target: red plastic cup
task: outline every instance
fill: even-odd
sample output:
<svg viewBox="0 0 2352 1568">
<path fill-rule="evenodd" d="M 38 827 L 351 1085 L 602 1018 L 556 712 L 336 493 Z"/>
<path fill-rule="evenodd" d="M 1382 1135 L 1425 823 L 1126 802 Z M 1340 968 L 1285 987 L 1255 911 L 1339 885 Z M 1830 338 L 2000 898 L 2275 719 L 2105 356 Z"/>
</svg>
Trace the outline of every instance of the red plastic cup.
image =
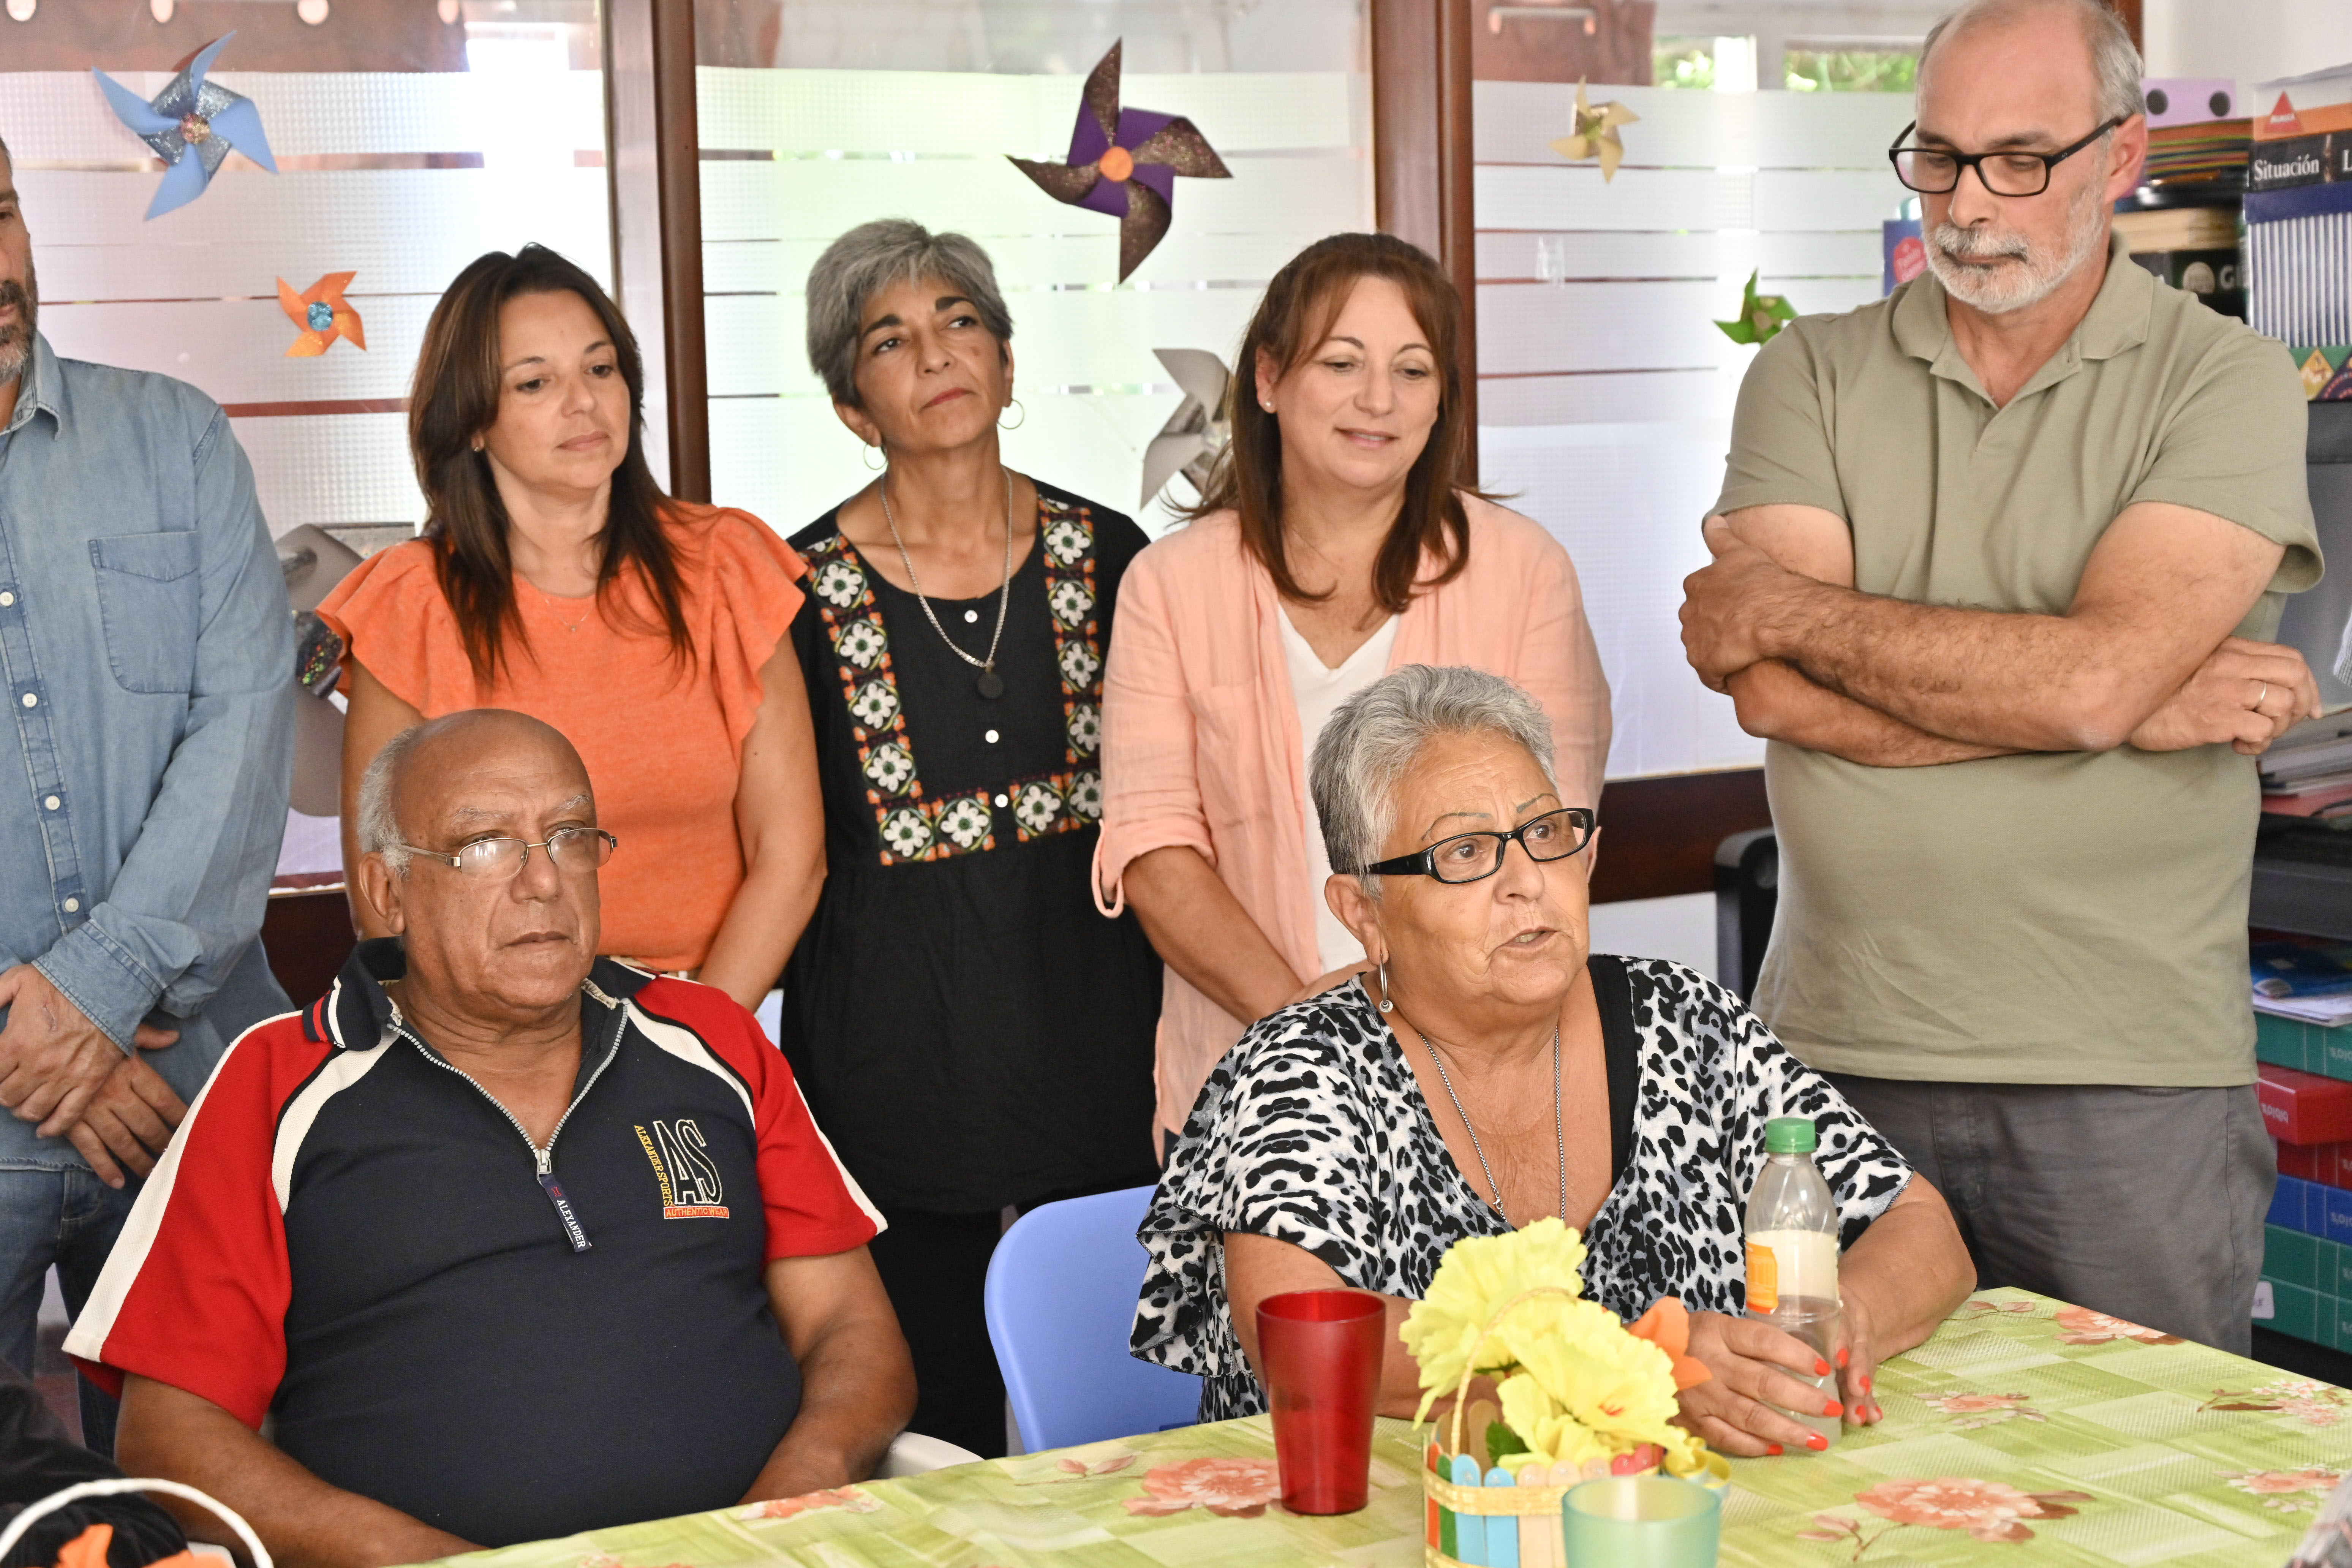
<svg viewBox="0 0 2352 1568">
<path fill-rule="evenodd" d="M 1381 1297 L 1353 1289 L 1318 1289 L 1278 1294 L 1264 1300 L 1255 1310 L 1259 1351 L 1269 1394 L 1283 1506 L 1295 1514 L 1323 1515 L 1352 1512 L 1366 1507 L 1374 1409 L 1385 1344 L 1385 1309 Z"/>
</svg>

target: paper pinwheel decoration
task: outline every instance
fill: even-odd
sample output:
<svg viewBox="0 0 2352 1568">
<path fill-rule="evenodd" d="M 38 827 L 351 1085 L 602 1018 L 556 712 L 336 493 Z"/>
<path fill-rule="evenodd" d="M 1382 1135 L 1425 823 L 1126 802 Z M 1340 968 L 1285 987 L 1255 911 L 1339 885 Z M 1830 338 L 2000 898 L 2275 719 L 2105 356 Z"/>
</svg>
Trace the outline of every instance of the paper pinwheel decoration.
<svg viewBox="0 0 2352 1568">
<path fill-rule="evenodd" d="M 308 289 L 297 294 L 282 278 L 278 279 L 278 295 L 283 311 L 302 331 L 287 351 L 285 357 L 313 357 L 323 355 L 338 337 L 350 341 L 355 348 L 365 351 L 362 324 L 357 312 L 346 302 L 343 292 L 356 274 L 347 271 L 324 275 Z"/>
<path fill-rule="evenodd" d="M 1733 342 L 1745 344 L 1761 344 L 1776 335 L 1785 322 L 1800 314 L 1783 296 L 1758 294 L 1759 273 L 1753 271 L 1746 284 L 1740 313 L 1735 321 L 1714 322 Z"/>
<path fill-rule="evenodd" d="M 1180 472 L 1204 492 L 1215 460 L 1231 437 L 1223 403 L 1231 376 L 1221 360 L 1210 352 L 1189 349 L 1162 349 L 1154 353 L 1185 395 L 1176 411 L 1148 446 L 1144 456 L 1142 501 L 1148 503 Z"/>
<path fill-rule="evenodd" d="M 92 70 L 117 116 L 165 162 L 167 168 L 145 217 L 150 220 L 200 196 L 232 149 L 273 173 L 277 172 L 257 110 L 250 100 L 206 79 L 215 56 L 235 35 L 232 31 L 206 45 L 189 58 L 155 99 L 146 102 L 100 72 Z"/>
<path fill-rule="evenodd" d="M 1573 130 L 1570 135 L 1549 142 L 1550 150 L 1576 162 L 1597 155 L 1605 182 L 1611 181 L 1624 154 L 1618 127 L 1637 121 L 1641 118 L 1612 100 L 1596 107 L 1588 103 L 1585 80 L 1580 79 L 1576 92 Z"/>
<path fill-rule="evenodd" d="M 1012 162 L 1055 199 L 1121 218 L 1118 279 L 1123 282 L 1158 244 L 1170 227 L 1175 177 L 1231 178 L 1231 174 L 1199 131 L 1186 118 L 1119 107 L 1120 45 L 1116 43 L 1086 79 L 1066 163 L 1012 158 Z"/>
</svg>

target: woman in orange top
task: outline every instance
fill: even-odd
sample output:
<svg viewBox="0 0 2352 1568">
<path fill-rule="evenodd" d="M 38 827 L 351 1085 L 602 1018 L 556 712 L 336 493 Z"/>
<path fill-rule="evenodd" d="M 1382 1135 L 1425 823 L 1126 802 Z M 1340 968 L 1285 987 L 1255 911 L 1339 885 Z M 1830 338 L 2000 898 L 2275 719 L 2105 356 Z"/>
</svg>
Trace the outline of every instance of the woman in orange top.
<svg viewBox="0 0 2352 1568">
<path fill-rule="evenodd" d="M 1363 951 L 1325 900 L 1330 869 L 1306 787 L 1305 757 L 1338 705 L 1389 670 L 1413 664 L 1469 666 L 1511 679 L 1538 700 L 1551 725 L 1564 805 L 1596 807 L 1611 735 L 1609 694 L 1570 557 L 1541 526 L 1466 489 L 1471 440 L 1456 352 L 1462 310 L 1450 281 L 1425 253 L 1391 236 L 1337 235 L 1310 246 L 1276 274 L 1244 335 L 1229 398 L 1233 439 L 1191 521 L 1144 550 L 1128 572 L 1104 694 L 1105 798 L 1096 897 L 1107 914 L 1130 902 L 1168 969 L 1157 1058 L 1158 1123 L 1167 1140 L 1180 1133 L 1210 1072 L 1248 1024 L 1364 967 Z"/>
<path fill-rule="evenodd" d="M 455 710 L 491 705 L 528 712 L 558 727 L 579 750 L 596 793 L 599 821 L 620 843 L 602 878 L 602 950 L 665 971 L 688 971 L 753 1007 L 774 983 L 814 908 L 824 875 L 823 817 L 805 687 L 785 633 L 802 601 L 799 557 L 748 513 L 674 500 L 659 492 L 642 453 L 642 362 L 618 310 L 587 273 L 552 251 L 529 245 L 518 254 L 488 253 L 463 270 L 436 308 L 419 356 L 410 410 L 411 449 L 430 513 L 422 537 L 369 558 L 318 611 L 345 646 L 348 708 L 342 763 L 344 858 L 352 867 L 358 782 L 383 742 L 414 724 Z M 362 936 L 383 935 L 371 910 L 353 905 Z"/>
</svg>

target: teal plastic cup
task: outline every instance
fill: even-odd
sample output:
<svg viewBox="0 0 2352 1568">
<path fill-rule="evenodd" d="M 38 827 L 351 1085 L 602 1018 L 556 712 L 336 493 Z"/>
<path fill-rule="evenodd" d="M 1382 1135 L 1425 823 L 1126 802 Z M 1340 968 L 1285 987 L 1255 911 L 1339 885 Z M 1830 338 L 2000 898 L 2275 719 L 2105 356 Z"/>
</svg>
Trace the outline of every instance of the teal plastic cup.
<svg viewBox="0 0 2352 1568">
<path fill-rule="evenodd" d="M 1716 1568 L 1719 1546 L 1721 1500 L 1717 1491 L 1669 1476 L 1605 1478 L 1583 1482 L 1567 1493 L 1562 1507 L 1566 1568 Z"/>
</svg>

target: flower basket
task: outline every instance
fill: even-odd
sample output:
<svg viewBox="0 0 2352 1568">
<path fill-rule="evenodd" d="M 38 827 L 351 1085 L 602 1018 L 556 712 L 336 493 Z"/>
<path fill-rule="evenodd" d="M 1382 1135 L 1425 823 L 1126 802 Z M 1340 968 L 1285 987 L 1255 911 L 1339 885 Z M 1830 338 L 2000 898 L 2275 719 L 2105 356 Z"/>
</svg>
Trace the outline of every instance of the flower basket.
<svg viewBox="0 0 2352 1568">
<path fill-rule="evenodd" d="M 1524 1464 L 1516 1476 L 1498 1466 L 1482 1471 L 1478 1457 L 1465 1442 L 1464 1424 L 1476 1363 L 1475 1352 L 1465 1357 L 1446 1442 L 1433 1437 L 1424 1449 L 1425 1536 L 1424 1562 L 1428 1568 L 1563 1568 L 1562 1504 L 1569 1491 L 1589 1479 L 1658 1474 L 1665 1456 L 1659 1445 L 1644 1444 L 1608 1458 Z M 1559 1286 L 1540 1286 L 1520 1293 L 1503 1304 L 1484 1325 L 1478 1342 L 1482 1345 L 1514 1308 L 1547 1295 L 1578 1300 L 1577 1293 Z M 1721 1456 L 1701 1449 L 1696 1468 L 1679 1477 L 1719 1491 L 1729 1485 L 1729 1467 Z"/>
</svg>

